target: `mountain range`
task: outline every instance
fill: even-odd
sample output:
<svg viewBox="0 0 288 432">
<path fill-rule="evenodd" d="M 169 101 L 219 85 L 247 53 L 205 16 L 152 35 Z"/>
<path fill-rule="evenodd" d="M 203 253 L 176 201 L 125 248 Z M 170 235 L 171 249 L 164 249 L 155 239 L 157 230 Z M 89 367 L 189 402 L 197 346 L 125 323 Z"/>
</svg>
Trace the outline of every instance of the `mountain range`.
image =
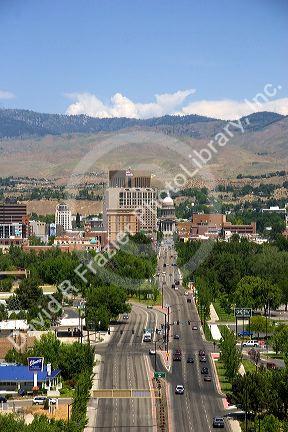
<svg viewBox="0 0 288 432">
<path fill-rule="evenodd" d="M 188 159 L 187 148 L 189 152 L 200 152 L 219 133 L 224 131 L 227 121 L 197 115 L 179 116 L 166 116 L 143 120 L 127 118 L 92 118 L 84 115 L 70 116 L 66 115 L 37 113 L 32 111 L 13 109 L 1 109 L 0 114 L 0 177 L 12 175 L 17 176 L 62 178 L 67 180 L 77 165 L 89 152 L 94 151 L 94 161 L 89 168 L 90 172 L 104 172 L 111 168 L 140 166 L 145 167 L 165 178 L 169 174 L 179 171 L 179 165 Z M 213 176 L 230 178 L 240 174 L 249 174 L 274 172 L 288 167 L 288 116 L 270 112 L 258 112 L 242 118 L 241 122 L 245 125 L 245 133 L 234 127 L 233 134 L 227 145 L 218 148 L 208 166 Z M 110 150 L 103 153 L 103 142 L 113 144 Z M 125 144 L 120 146 L 119 141 Z"/>
<path fill-rule="evenodd" d="M 197 115 L 177 116 L 168 115 L 161 117 L 142 120 L 122 117 L 120 118 L 94 118 L 84 115 L 68 115 L 39 113 L 27 110 L 11 109 L 0 109 L 0 138 L 9 138 L 33 136 L 58 135 L 76 133 L 86 133 L 113 132 L 133 127 L 152 128 L 174 135 L 184 135 L 199 138 L 207 135 L 207 130 L 209 130 L 208 134 L 224 127 L 225 121 Z M 259 112 L 246 117 L 249 121 L 248 130 L 260 130 L 268 125 L 281 120 L 284 116 L 271 112 Z"/>
</svg>

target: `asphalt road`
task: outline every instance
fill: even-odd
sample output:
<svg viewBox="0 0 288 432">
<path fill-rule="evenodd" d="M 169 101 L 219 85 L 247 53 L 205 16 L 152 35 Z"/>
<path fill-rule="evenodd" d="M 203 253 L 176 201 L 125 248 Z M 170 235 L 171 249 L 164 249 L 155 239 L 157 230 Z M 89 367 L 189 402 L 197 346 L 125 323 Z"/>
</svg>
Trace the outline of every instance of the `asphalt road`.
<svg viewBox="0 0 288 432">
<path fill-rule="evenodd" d="M 172 283 L 180 277 L 179 269 L 171 264 L 176 261 L 175 250 L 162 247 L 160 253 L 160 257 L 158 261 L 158 273 L 165 271 L 164 298 L 164 305 L 170 304 L 170 323 L 180 321 L 179 325 L 175 324 L 171 325 L 169 337 L 169 350 L 181 349 L 183 357 L 181 362 L 173 362 L 171 371 L 167 373 L 166 377 L 171 408 L 169 414 L 171 422 L 170 432 L 212 432 L 212 420 L 214 416 L 224 415 L 222 401 L 216 390 L 215 379 L 208 354 L 212 349 L 211 345 L 203 341 L 200 331 L 200 322 L 194 303 L 187 303 L 187 298 L 184 294 L 184 289 L 181 285 L 177 291 L 171 288 Z M 159 328 L 164 322 L 164 313 L 155 309 L 148 309 L 144 306 L 134 305 L 128 321 L 114 326 L 114 332 L 108 344 L 102 344 L 95 349 L 101 354 L 103 362 L 98 387 L 103 389 L 122 388 L 148 389 L 151 384 L 151 377 L 155 368 L 154 361 L 154 356 L 148 356 L 149 348 L 154 348 L 154 343 L 142 343 L 144 328 Z M 95 431 L 151 431 L 155 430 L 155 418 L 151 400 L 123 399 L 99 399 L 93 401 L 96 413 Z M 207 366 L 213 382 L 204 382 L 201 370 L 202 366 Z M 201 348 L 207 352 L 207 364 L 200 363 L 198 353 Z M 182 384 L 186 387 L 184 395 L 175 395 L 175 388 L 176 384 Z M 164 370 L 160 356 L 156 356 L 156 367 L 158 371 Z M 164 349 L 164 345 L 161 341 L 161 336 L 156 335 L 157 349 Z M 194 364 L 187 364 L 187 356 L 194 356 Z M 180 340 L 173 340 L 174 334 L 179 334 Z M 192 330 L 192 325 L 197 325 L 199 330 Z M 167 267 L 162 267 L 165 261 Z M 187 321 L 192 321 L 190 326 Z"/>
<path fill-rule="evenodd" d="M 158 261 L 159 267 L 158 271 L 166 271 L 166 284 L 164 284 L 164 304 L 170 304 L 170 323 L 179 321 L 180 325 L 172 324 L 170 332 L 170 346 L 173 350 L 179 348 L 182 352 L 182 362 L 173 362 L 172 369 L 172 373 L 167 376 L 168 381 L 170 384 L 170 396 L 172 407 L 172 416 L 173 430 L 178 432 L 208 432 L 213 430 L 212 424 L 212 420 L 214 416 L 224 415 L 223 404 L 217 392 L 215 384 L 215 378 L 211 364 L 211 360 L 209 354 L 212 349 L 211 344 L 205 343 L 203 340 L 199 329 L 200 325 L 199 319 L 194 302 L 188 303 L 181 284 L 178 290 L 171 289 L 171 283 L 170 272 L 174 276 L 171 278 L 175 280 L 179 279 L 179 271 L 177 267 L 170 265 L 176 261 L 175 250 L 164 246 L 161 249 L 160 257 Z M 206 365 L 212 378 L 212 382 L 205 382 L 201 373 L 201 368 Z M 185 391 L 184 395 L 175 395 L 175 387 L 178 383 L 185 385 Z M 200 363 L 198 353 L 200 349 L 204 349 L 207 354 L 207 363 Z M 194 364 L 187 364 L 187 357 L 192 355 L 194 358 Z M 173 340 L 174 333 L 180 335 L 180 340 Z M 197 325 L 199 330 L 192 330 L 192 325 Z M 167 267 L 162 267 L 165 262 Z M 192 322 L 188 326 L 188 320 Z"/>
<path fill-rule="evenodd" d="M 142 342 L 144 328 L 154 328 L 157 324 L 158 315 L 157 311 L 148 309 L 144 306 L 139 305 L 134 305 L 128 321 L 124 321 L 120 324 L 114 327 L 114 333 L 109 343 L 105 347 L 101 346 L 103 363 L 99 383 L 99 388 L 108 389 L 149 389 L 151 384 L 151 358 L 149 358 L 149 351 L 150 345 Z M 95 430 L 108 431 L 152 431 L 156 424 L 153 423 L 152 410 L 152 400 L 148 399 L 100 399 L 94 403 L 97 410 Z M 133 328 L 134 334 L 131 333 Z"/>
</svg>

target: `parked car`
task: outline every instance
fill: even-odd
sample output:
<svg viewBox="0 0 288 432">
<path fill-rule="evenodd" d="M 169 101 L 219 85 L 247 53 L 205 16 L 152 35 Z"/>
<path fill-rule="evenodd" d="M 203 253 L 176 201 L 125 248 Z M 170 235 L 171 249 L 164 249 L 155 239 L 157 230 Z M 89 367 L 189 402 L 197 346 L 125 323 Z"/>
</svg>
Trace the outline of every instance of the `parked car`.
<svg viewBox="0 0 288 432">
<path fill-rule="evenodd" d="M 44 405 L 45 402 L 47 398 L 43 396 L 37 396 L 33 398 L 32 404 L 35 405 Z"/>
<path fill-rule="evenodd" d="M 57 399 L 55 398 L 48 398 L 49 405 L 56 405 L 57 403 Z"/>
<path fill-rule="evenodd" d="M 259 342 L 256 340 L 251 340 L 243 342 L 242 346 L 245 347 L 259 347 Z"/>
<path fill-rule="evenodd" d="M 156 355 L 156 353 L 155 349 L 149 349 L 149 355 Z"/>
<path fill-rule="evenodd" d="M 182 394 L 180 395 L 184 394 L 184 390 L 185 390 L 183 385 L 177 385 L 175 388 L 175 394 Z"/>
<path fill-rule="evenodd" d="M 238 331 L 238 336 L 240 337 L 247 336 L 245 337 L 249 337 L 253 336 L 253 332 L 250 331 L 250 332 L 247 330 L 243 330 L 239 332 Z"/>
<path fill-rule="evenodd" d="M 188 293 L 190 292 L 186 291 L 184 293 L 185 296 L 188 296 L 190 294 Z"/>
<path fill-rule="evenodd" d="M 0 403 L 6 403 L 7 402 L 7 398 L 4 396 L 0 396 Z"/>
<path fill-rule="evenodd" d="M 124 320 L 128 320 L 129 319 L 129 315 L 128 314 L 124 314 L 123 317 Z"/>
<path fill-rule="evenodd" d="M 194 363 L 194 358 L 192 356 L 188 356 L 190 357 L 187 357 L 187 363 Z"/>
<path fill-rule="evenodd" d="M 153 309 L 153 306 L 151 305 L 147 305 L 148 310 L 149 309 Z"/>
<path fill-rule="evenodd" d="M 214 417 L 213 420 L 213 428 L 223 428 L 225 427 L 224 420 L 222 417 Z"/>
</svg>

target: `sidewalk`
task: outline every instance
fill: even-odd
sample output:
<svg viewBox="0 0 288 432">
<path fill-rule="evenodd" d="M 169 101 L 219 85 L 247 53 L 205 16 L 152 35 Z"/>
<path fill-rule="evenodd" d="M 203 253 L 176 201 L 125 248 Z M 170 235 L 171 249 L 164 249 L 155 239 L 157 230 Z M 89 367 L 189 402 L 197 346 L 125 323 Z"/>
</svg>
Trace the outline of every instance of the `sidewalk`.
<svg viewBox="0 0 288 432">
<path fill-rule="evenodd" d="M 97 390 L 99 387 L 100 376 L 101 368 L 101 357 L 99 354 L 95 354 L 94 361 L 95 361 L 95 365 L 93 369 L 93 376 L 92 385 L 90 393 L 91 397 L 89 400 L 87 407 L 87 414 L 88 422 L 84 430 L 84 432 L 90 432 L 94 430 L 95 429 L 97 412 L 98 406 L 98 398 L 97 400 L 92 398 L 93 396 L 93 390 Z"/>
</svg>

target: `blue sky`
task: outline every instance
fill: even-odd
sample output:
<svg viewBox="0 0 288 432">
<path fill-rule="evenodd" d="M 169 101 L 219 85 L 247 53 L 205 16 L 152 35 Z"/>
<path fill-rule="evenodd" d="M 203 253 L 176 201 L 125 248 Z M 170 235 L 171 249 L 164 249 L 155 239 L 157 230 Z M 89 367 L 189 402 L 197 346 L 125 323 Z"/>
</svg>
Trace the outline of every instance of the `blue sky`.
<svg viewBox="0 0 288 432">
<path fill-rule="evenodd" d="M 0 31 L 1 57 L 0 80 L 0 107 L 10 107 L 25 108 L 43 112 L 74 113 L 86 112 L 96 116 L 112 116 L 124 114 L 141 117 L 169 113 L 188 113 L 192 111 L 227 117 L 230 110 L 232 116 L 246 110 L 241 101 L 246 98 L 250 99 L 263 90 L 265 84 L 281 85 L 282 89 L 267 106 L 284 113 L 288 112 L 288 54 L 288 0 L 200 0 L 7 0 L 0 0 Z M 165 95 L 156 100 L 154 95 Z"/>
</svg>

